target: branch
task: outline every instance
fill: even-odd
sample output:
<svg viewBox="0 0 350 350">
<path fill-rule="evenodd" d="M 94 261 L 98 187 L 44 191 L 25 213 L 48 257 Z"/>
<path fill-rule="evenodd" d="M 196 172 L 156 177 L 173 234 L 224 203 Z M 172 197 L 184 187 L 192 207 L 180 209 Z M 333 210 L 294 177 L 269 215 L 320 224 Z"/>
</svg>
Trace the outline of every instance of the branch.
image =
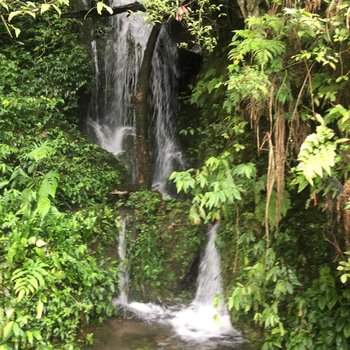
<svg viewBox="0 0 350 350">
<path fill-rule="evenodd" d="M 145 7 L 141 4 L 137 2 L 135 2 L 130 4 L 118 6 L 116 7 L 112 7 L 113 13 L 109 13 L 108 11 L 104 11 L 100 14 L 97 13 L 97 8 L 93 8 L 88 10 L 83 10 L 72 12 L 63 13 L 61 17 L 64 18 L 82 18 L 106 16 L 111 16 L 131 11 L 129 12 L 145 11 Z"/>
</svg>

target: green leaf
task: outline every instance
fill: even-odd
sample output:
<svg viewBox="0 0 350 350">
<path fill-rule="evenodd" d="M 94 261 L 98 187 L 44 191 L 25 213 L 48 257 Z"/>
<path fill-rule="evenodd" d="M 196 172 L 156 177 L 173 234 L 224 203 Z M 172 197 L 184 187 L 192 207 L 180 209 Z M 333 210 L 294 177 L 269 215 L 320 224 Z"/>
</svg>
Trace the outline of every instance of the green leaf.
<svg viewBox="0 0 350 350">
<path fill-rule="evenodd" d="M 14 321 L 9 321 L 11 322 L 8 322 L 4 328 L 3 333 L 3 338 L 4 340 L 8 338 L 8 337 L 11 333 L 12 328 L 14 323 Z"/>
<path fill-rule="evenodd" d="M 26 334 L 28 341 L 31 345 L 32 345 L 34 341 L 33 334 L 31 331 L 27 331 Z"/>
<path fill-rule="evenodd" d="M 58 173 L 54 171 L 50 171 L 45 175 L 40 187 L 39 192 L 39 198 L 45 198 L 49 196 L 53 198 L 55 197 L 56 190 L 57 190 L 59 175 Z"/>
<path fill-rule="evenodd" d="M 112 8 L 107 5 L 103 3 L 103 5 L 104 9 L 106 9 L 112 16 L 113 12 Z"/>
<path fill-rule="evenodd" d="M 103 4 L 104 6 L 103 2 L 98 2 L 97 5 L 97 12 L 100 16 L 102 14 L 103 6 L 104 8 Z"/>
<path fill-rule="evenodd" d="M 38 146 L 26 155 L 26 158 L 30 159 L 34 159 L 35 161 L 39 161 L 43 159 L 47 158 L 51 156 L 55 153 L 55 149 L 54 148 L 50 146 L 48 142 L 45 142 Z"/>
<path fill-rule="evenodd" d="M 37 210 L 41 218 L 44 219 L 45 215 L 46 216 L 49 211 L 51 206 L 51 202 L 49 198 L 41 198 L 38 202 Z"/>
<path fill-rule="evenodd" d="M 9 17 L 8 15 L 8 20 L 10 23 L 12 19 L 17 16 L 23 14 L 23 11 L 19 10 L 21 11 L 16 11 L 10 12 Z"/>
<path fill-rule="evenodd" d="M 340 278 L 341 282 L 345 284 L 346 283 L 348 278 L 347 274 L 343 274 Z"/>
<path fill-rule="evenodd" d="M 39 301 L 36 307 L 36 313 L 37 311 L 36 317 L 37 319 L 41 319 L 42 317 L 43 312 L 44 308 L 44 303 L 41 301 Z"/>
<path fill-rule="evenodd" d="M 12 28 L 15 32 L 15 35 L 18 39 L 18 37 L 21 32 L 21 30 L 19 28 L 12 26 Z"/>
<path fill-rule="evenodd" d="M 21 301 L 26 294 L 26 290 L 25 289 L 21 289 L 19 292 L 17 297 L 18 301 Z"/>
<path fill-rule="evenodd" d="M 35 247 L 37 248 L 34 248 L 35 251 L 42 261 L 46 261 L 47 259 L 47 258 L 44 251 L 42 249 Z"/>
<path fill-rule="evenodd" d="M 13 325 L 13 329 L 12 329 L 14 334 L 16 337 L 20 336 L 20 335 L 22 331 L 18 324 L 18 323 L 15 322 Z"/>
<path fill-rule="evenodd" d="M 39 288 L 39 285 L 37 279 L 32 276 L 31 275 L 28 279 L 27 277 L 27 281 L 35 288 L 31 291 L 33 292 Z M 29 285 L 28 286 L 29 288 Z"/>
<path fill-rule="evenodd" d="M 42 14 L 49 10 L 51 6 L 51 4 L 44 3 L 43 5 L 42 3 L 40 10 L 41 14 Z"/>
<path fill-rule="evenodd" d="M 59 7 L 57 5 L 53 4 L 52 5 L 52 6 L 58 14 L 60 16 L 61 15 L 61 11 Z"/>
<path fill-rule="evenodd" d="M 15 250 L 12 246 L 8 251 L 6 258 L 8 263 L 11 264 L 13 263 L 13 259 L 16 254 L 16 248 Z"/>
</svg>

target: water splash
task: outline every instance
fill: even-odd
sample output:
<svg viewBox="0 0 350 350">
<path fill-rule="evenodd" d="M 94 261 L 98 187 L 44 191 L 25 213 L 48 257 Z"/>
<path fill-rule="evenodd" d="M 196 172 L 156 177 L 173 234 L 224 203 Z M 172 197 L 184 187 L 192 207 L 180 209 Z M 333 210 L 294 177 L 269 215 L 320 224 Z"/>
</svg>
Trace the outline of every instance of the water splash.
<svg viewBox="0 0 350 350">
<path fill-rule="evenodd" d="M 238 336 L 237 332 L 232 326 L 229 315 L 224 304 L 222 302 L 223 298 L 222 281 L 221 277 L 220 260 L 215 244 L 219 223 L 209 227 L 209 238 L 204 255 L 201 260 L 198 278 L 198 284 L 196 294 L 194 299 L 190 306 L 175 313 L 171 323 L 179 335 L 186 340 L 195 339 L 198 341 L 205 341 L 211 338 L 222 338 L 233 335 Z M 214 306 L 215 299 L 217 305 Z"/>
</svg>

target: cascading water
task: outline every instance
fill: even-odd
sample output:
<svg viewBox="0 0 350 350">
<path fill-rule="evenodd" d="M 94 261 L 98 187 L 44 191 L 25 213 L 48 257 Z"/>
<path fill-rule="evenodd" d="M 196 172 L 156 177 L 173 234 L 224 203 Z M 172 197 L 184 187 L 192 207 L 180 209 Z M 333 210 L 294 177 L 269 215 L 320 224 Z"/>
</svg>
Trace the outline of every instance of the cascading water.
<svg viewBox="0 0 350 350">
<path fill-rule="evenodd" d="M 197 289 L 195 297 L 190 306 L 175 313 L 174 318 L 170 321 L 177 333 L 184 339 L 194 339 L 198 341 L 206 341 L 211 338 L 222 338 L 235 336 L 239 335 L 234 329 L 231 324 L 229 315 L 225 307 L 222 303 L 223 294 L 221 277 L 220 260 L 215 244 L 219 224 L 214 224 L 209 229 L 209 238 L 204 255 L 201 260 L 197 284 Z M 215 298 L 217 301 L 217 307 L 213 306 Z"/>
<path fill-rule="evenodd" d="M 144 53 L 151 30 L 151 26 L 145 23 L 141 15 L 134 15 L 121 14 L 110 18 L 107 39 L 96 39 L 91 42 L 91 49 L 96 77 L 95 86 L 92 96 L 87 121 L 89 132 L 105 150 L 115 154 L 126 152 L 132 163 L 131 173 L 134 180 L 136 179 L 135 115 L 132 106 L 132 99 L 136 92 L 138 78 Z M 197 293 L 191 305 L 185 308 L 180 306 L 169 309 L 150 303 L 146 304 L 128 300 L 129 274 L 127 260 L 126 218 L 122 218 L 118 236 L 118 251 L 120 260 L 119 271 L 119 297 L 114 301 L 118 307 L 131 312 L 141 319 L 169 325 L 186 344 L 190 341 L 201 342 L 201 349 L 211 348 L 209 339 L 215 338 L 215 345 L 220 338 L 237 349 L 242 340 L 232 326 L 227 311 L 221 303 L 218 308 L 214 308 L 214 299 L 222 294 L 220 270 L 220 260 L 215 246 L 216 232 L 219 225 L 213 225 L 209 230 L 209 240 L 200 267 Z M 153 174 L 152 187 L 166 197 L 170 195 L 169 186 L 167 180 L 172 171 L 184 168 L 183 155 L 176 139 L 176 127 L 175 118 L 178 111 L 177 92 L 178 69 L 177 64 L 177 47 L 168 34 L 167 28 L 163 26 L 158 37 L 152 61 L 149 101 L 151 107 L 150 132 L 153 136 Z M 113 0 L 112 6 L 127 4 L 131 0 Z M 185 345 L 182 349 L 189 348 Z"/>
<path fill-rule="evenodd" d="M 155 161 L 152 187 L 160 192 L 165 197 L 169 196 L 167 180 L 171 173 L 175 170 L 179 170 L 184 168 L 183 154 L 177 142 L 176 133 L 175 118 L 179 108 L 177 97 L 178 79 L 179 74 L 177 65 L 178 59 L 178 50 L 176 45 L 169 35 L 165 26 L 160 31 L 156 47 L 156 51 L 152 63 L 151 92 L 151 102 L 153 109 L 152 119 L 154 126 L 154 136 L 155 140 L 154 155 Z"/>
<path fill-rule="evenodd" d="M 116 303 L 120 305 L 127 305 L 128 301 L 129 273 L 127 262 L 127 252 L 126 227 L 127 217 L 121 218 L 117 242 L 118 242 L 118 253 L 120 261 L 119 266 L 119 292 L 119 296 Z"/>
<path fill-rule="evenodd" d="M 91 49 L 96 79 L 87 119 L 87 128 L 90 135 L 101 147 L 114 154 L 127 153 L 129 159 L 132 182 L 136 180 L 136 156 L 135 139 L 136 123 L 133 105 L 133 98 L 136 94 L 137 84 L 144 53 L 151 31 L 151 25 L 147 24 L 141 14 L 121 14 L 109 18 L 107 38 L 91 41 Z M 177 62 L 178 58 L 177 47 L 168 34 L 167 28 L 163 26 L 158 37 L 152 63 L 149 103 L 151 107 L 150 124 L 150 132 L 154 139 L 152 148 L 154 167 L 154 171 L 152 185 L 153 189 L 157 190 L 165 197 L 169 196 L 167 181 L 170 174 L 175 170 L 183 169 L 184 165 L 183 156 L 176 139 L 176 128 L 174 120 L 178 111 L 177 92 L 177 83 L 178 73 Z M 114 0 L 110 6 L 120 6 L 130 3 L 130 0 Z"/>
<path fill-rule="evenodd" d="M 125 151 L 129 154 L 132 165 L 131 173 L 134 180 L 136 175 L 134 140 L 135 132 L 135 118 L 132 106 L 132 99 L 136 92 L 138 78 L 144 52 L 151 29 L 150 25 L 146 23 L 141 15 L 137 14 L 130 15 L 126 13 L 110 17 L 107 32 L 107 38 L 92 41 L 92 54 L 94 62 L 96 81 L 90 104 L 87 120 L 88 133 L 99 143 L 101 147 L 114 154 L 118 154 Z M 114 0 L 110 6 L 118 6 L 130 3 L 130 1 Z"/>
<path fill-rule="evenodd" d="M 127 221 L 127 217 L 122 217 L 120 221 L 120 225 L 117 239 L 118 247 L 118 253 L 120 261 L 118 266 L 119 274 L 118 276 L 119 280 L 118 289 L 119 287 L 119 296 L 114 300 L 114 304 L 118 307 L 125 310 L 134 313 L 138 317 L 143 319 L 147 319 L 148 321 L 159 320 L 165 317 L 166 311 L 163 307 L 150 303 L 147 304 L 133 301 L 129 303 L 128 299 L 129 283 L 129 273 L 127 257 L 127 233 L 126 229 Z"/>
<path fill-rule="evenodd" d="M 216 249 L 215 243 L 219 224 L 211 225 L 209 229 L 209 239 L 203 256 L 200 265 L 195 298 L 189 306 L 184 308 L 175 307 L 170 309 L 151 303 L 132 302 L 128 303 L 126 292 L 129 278 L 127 270 L 124 270 L 124 265 L 126 248 L 125 243 L 125 221 L 123 221 L 119 232 L 119 242 L 118 249 L 121 261 L 120 270 L 121 269 L 119 286 L 120 290 L 120 295 L 116 301 L 116 305 L 132 313 L 139 318 L 148 322 L 155 322 L 167 325 L 171 325 L 178 336 L 185 341 L 198 343 L 206 345 L 201 345 L 202 349 L 206 348 L 210 349 L 219 343 L 227 346 L 236 348 L 244 342 L 240 335 L 232 326 L 229 315 L 224 304 L 222 303 L 223 295 L 220 265 L 220 258 Z M 213 305 L 216 298 L 218 301 L 215 306 Z M 212 344 L 211 339 L 216 339 Z"/>
</svg>

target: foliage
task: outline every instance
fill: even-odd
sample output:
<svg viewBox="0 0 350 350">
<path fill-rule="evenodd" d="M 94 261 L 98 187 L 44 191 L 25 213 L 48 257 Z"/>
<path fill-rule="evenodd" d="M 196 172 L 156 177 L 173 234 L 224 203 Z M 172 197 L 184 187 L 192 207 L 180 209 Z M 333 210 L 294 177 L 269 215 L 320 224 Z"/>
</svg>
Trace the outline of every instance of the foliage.
<svg viewBox="0 0 350 350">
<path fill-rule="evenodd" d="M 18 157 L 14 166 L 20 165 L 25 172 L 31 174 L 49 172 L 52 168 L 61 175 L 60 184 L 56 198 L 61 207 L 75 207 L 91 199 L 98 198 L 101 203 L 107 199 L 108 191 L 120 183 L 120 175 L 124 171 L 113 157 L 105 152 L 101 151 L 97 145 L 87 143 L 78 131 L 77 127 L 68 122 L 63 113 L 70 115 L 76 111 L 79 92 L 87 83 L 88 69 L 86 52 L 75 43 L 76 39 L 74 22 L 66 22 L 62 23 L 54 19 L 49 21 L 45 19 L 38 27 L 37 32 L 33 29 L 26 32 L 27 38 L 23 44 L 16 43 L 4 46 L 0 68 L 1 72 L 4 79 L 0 85 L 0 102 L 2 106 L 0 111 L 1 125 L 0 142 L 9 144 L 17 151 Z M 28 53 L 27 45 L 33 45 L 34 55 Z M 94 158 L 101 159 L 97 165 L 90 160 Z M 62 35 L 59 39 L 54 35 L 60 31 Z M 41 161 L 41 156 L 46 154 L 45 160 Z M 32 161 L 33 156 L 38 162 Z M 27 69 L 20 69 L 25 65 Z"/>
<path fill-rule="evenodd" d="M 339 265 L 337 269 L 340 271 L 344 271 L 343 272 L 340 278 L 342 283 L 346 283 L 348 279 L 349 277 L 350 279 L 350 259 L 349 257 L 347 261 L 340 261 Z M 346 252 L 347 255 L 350 255 L 350 252 Z"/>
<path fill-rule="evenodd" d="M 177 0 L 148 0 L 144 2 L 148 20 L 153 23 L 163 23 L 166 18 L 171 18 L 180 22 L 185 27 L 192 38 L 191 43 L 192 45 L 196 45 L 203 48 L 209 52 L 213 50 L 217 43 L 215 35 L 215 22 L 210 20 L 211 14 L 220 13 L 221 5 L 208 0 L 195 1 L 184 4 Z M 182 43 L 182 46 L 188 46 L 189 42 L 187 41 Z"/>
<path fill-rule="evenodd" d="M 122 168 L 113 157 L 85 140 L 74 124 L 79 95 L 87 89 L 89 66 L 85 49 L 77 43 L 76 23 L 71 21 L 62 22 L 44 14 L 39 21 L 21 20 L 22 27 L 31 26 L 21 34 L 22 41 L 11 42 L 8 37 L 2 38 L 0 57 L 0 265 L 0 349 L 68 349 L 79 348 L 76 338 L 80 328 L 87 323 L 101 320 L 115 313 L 111 298 L 116 295 L 117 275 L 116 262 L 104 257 L 105 247 L 115 239 L 116 214 L 108 202 L 110 191 L 120 183 Z"/>
<path fill-rule="evenodd" d="M 178 297 L 180 293 L 189 282 L 193 282 L 193 276 L 191 276 L 191 266 L 198 254 L 203 238 L 198 227 L 193 227 L 186 218 L 189 207 L 187 203 L 173 200 L 162 201 L 158 193 L 146 191 L 132 193 L 126 204 L 128 208 L 132 209 L 127 226 L 129 234 L 128 253 L 131 278 L 133 286 L 131 290 L 135 293 L 140 292 L 142 298 L 154 300 L 174 297 Z"/>
<path fill-rule="evenodd" d="M 324 170 L 330 177 L 331 173 L 331 168 L 334 166 L 336 153 L 335 154 L 336 144 L 333 142 L 334 132 L 330 129 L 322 125 L 317 127 L 316 133 L 308 135 L 301 147 L 298 157 L 299 163 L 297 169 L 299 177 L 298 180 L 300 184 L 299 187 L 299 191 L 306 187 L 308 181 L 312 186 L 314 183 L 313 179 L 318 176 L 322 178 Z M 301 175 L 307 182 L 300 180 Z"/>
<path fill-rule="evenodd" d="M 191 195 L 192 205 L 182 200 L 163 201 L 158 194 L 145 191 L 133 193 L 122 203 L 133 212 L 128 226 L 130 266 L 134 294 L 139 292 L 150 299 L 177 294 L 186 280 L 203 238 L 197 226 L 190 226 L 185 217 L 188 210 L 195 223 L 224 220 L 217 244 L 222 254 L 227 302 L 236 324 L 243 329 L 255 329 L 260 336 L 263 350 L 349 349 L 349 262 L 341 253 L 348 250 L 348 198 L 343 191 L 350 171 L 349 152 L 349 1 L 261 3 L 261 15 L 256 11 L 245 11 L 258 16 L 247 18 L 243 29 L 239 21 L 227 21 L 221 32 L 235 32 L 227 44 L 224 34 L 214 55 L 206 59 L 188 102 L 196 111 L 184 127 L 182 134 L 192 148 L 193 169 L 172 174 L 178 190 Z M 22 27 L 21 42 L 13 43 L 8 36 L 3 41 L 0 56 L 0 172 L 0 323 L 2 348 L 45 348 L 72 347 L 78 327 L 86 320 L 105 317 L 114 311 L 109 301 L 114 293 L 116 274 L 114 265 L 97 254 L 114 238 L 116 216 L 108 201 L 108 192 L 120 183 L 122 171 L 113 157 L 86 143 L 66 119 L 76 120 L 77 98 L 89 81 L 85 50 L 77 42 L 75 22 L 61 23 L 55 16 L 49 17 L 44 13 L 57 3 L 0 1 L 0 17 L 11 36 Z M 220 11 L 232 12 L 218 2 L 196 1 L 186 3 L 152 0 L 145 3 L 150 21 L 159 22 L 170 16 L 188 28 L 193 42 L 211 52 L 218 41 L 213 35 L 220 25 Z M 96 2 L 97 12 L 110 11 L 109 6 Z M 40 22 L 30 19 L 41 12 Z M 94 254 L 90 248 L 100 246 Z"/>
<path fill-rule="evenodd" d="M 21 16 L 29 16 L 35 19 L 37 15 L 41 15 L 50 10 L 51 9 L 55 10 L 59 14 L 61 14 L 61 9 L 69 5 L 69 0 L 56 0 L 49 2 L 16 1 L 12 0 L 1 0 L 0 5 L 0 16 L 2 23 L 10 36 L 13 37 L 13 32 L 17 38 L 21 31 L 18 27 L 13 25 L 12 22 L 13 18 Z"/>
<path fill-rule="evenodd" d="M 198 224 L 203 220 L 204 224 L 213 221 L 220 221 L 222 215 L 228 217 L 228 207 L 232 204 L 242 199 L 241 195 L 244 191 L 245 180 L 254 178 L 256 172 L 255 165 L 251 163 L 241 164 L 232 169 L 228 161 L 229 153 L 225 153 L 219 157 L 211 157 L 206 161 L 204 166 L 193 175 L 193 168 L 184 172 L 174 172 L 170 177 L 176 184 L 178 192 L 184 191 L 186 193 L 190 192 L 193 196 L 192 205 L 190 212 L 191 220 Z"/>
<path fill-rule="evenodd" d="M 36 1 L 0 0 L 0 17 L 2 24 L 11 38 L 15 35 L 16 38 L 21 34 L 21 24 L 17 25 L 12 24 L 15 17 L 15 23 L 19 16 L 20 17 L 27 17 L 35 19 L 48 13 L 52 16 L 61 16 L 63 10 L 66 10 L 70 4 L 69 0 Z M 100 16 L 104 10 L 112 14 L 113 10 L 102 1 L 96 1 L 96 6 L 92 7 L 89 11 L 95 9 Z"/>
<path fill-rule="evenodd" d="M 253 330 L 261 339 L 260 349 L 349 349 L 349 314 L 348 261 L 344 259 L 342 251 L 348 250 L 348 215 L 346 211 L 348 195 L 345 189 L 349 172 L 349 63 L 349 3 L 336 2 L 318 4 L 313 2 L 297 3 L 275 3 L 261 5 L 261 15 L 246 18 L 245 28 L 233 27 L 234 33 L 231 41 L 222 45 L 213 56 L 204 62 L 203 69 L 189 99 L 196 107 L 199 115 L 184 133 L 196 136 L 192 143 L 199 155 L 198 170 L 192 169 L 171 175 L 179 189 L 198 199 L 192 203 L 198 220 L 225 220 L 216 243 L 221 252 L 227 300 L 236 325 L 245 330 Z M 223 188 L 220 180 L 232 181 L 243 190 L 240 201 L 233 193 L 215 202 L 214 198 Z M 256 175 L 250 180 L 243 176 L 238 183 L 234 174 L 237 164 L 255 164 Z M 221 165 L 212 169 L 205 159 L 214 159 Z M 223 166 L 221 157 L 225 151 L 231 153 Z M 218 56 L 221 60 L 220 67 L 226 66 L 226 72 L 218 70 Z M 226 49 L 227 61 L 221 58 Z"/>
<path fill-rule="evenodd" d="M 59 348 L 52 343 L 60 340 L 64 344 L 73 344 L 79 326 L 93 317 L 102 317 L 113 314 L 114 309 L 110 300 L 115 295 L 116 269 L 106 260 L 101 258 L 97 259 L 87 246 L 94 240 L 94 229 L 97 213 L 92 211 L 88 213 L 78 212 L 74 213 L 61 213 L 49 199 L 55 196 L 58 178 L 58 174 L 52 171 L 45 174 L 28 174 L 18 165 L 13 172 L 6 158 L 2 157 L 2 175 L 4 180 L 0 194 L 0 249 L 2 257 L 0 267 L 0 279 L 3 285 L 0 287 L 2 343 L 4 349 L 20 349 Z"/>
</svg>

